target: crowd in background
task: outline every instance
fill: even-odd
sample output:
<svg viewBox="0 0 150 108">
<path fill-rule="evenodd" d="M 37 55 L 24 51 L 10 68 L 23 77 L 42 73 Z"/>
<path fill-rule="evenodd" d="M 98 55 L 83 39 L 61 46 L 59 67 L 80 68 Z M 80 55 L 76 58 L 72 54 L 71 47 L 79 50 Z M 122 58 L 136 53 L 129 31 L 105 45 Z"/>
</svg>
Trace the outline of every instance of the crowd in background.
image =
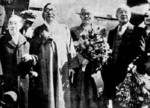
<svg viewBox="0 0 150 108">
<path fill-rule="evenodd" d="M 129 6 L 123 5 L 119 6 L 116 11 L 116 17 L 118 21 L 118 25 L 107 33 L 106 27 L 94 24 L 94 16 L 92 11 L 85 5 L 78 14 L 81 20 L 81 24 L 70 29 L 64 24 L 59 23 L 56 19 L 57 14 L 57 9 L 55 5 L 51 3 L 47 3 L 43 8 L 42 16 L 43 20 L 43 24 L 33 29 L 32 27 L 35 17 L 30 11 L 23 11 L 18 15 L 12 14 L 8 21 L 7 27 L 3 26 L 5 17 L 5 9 L 3 5 L 0 5 L 0 47 L 0 103 L 2 107 L 7 108 L 82 108 L 140 108 L 149 107 L 150 101 L 150 75 L 150 65 L 149 61 L 150 51 L 149 53 L 150 45 L 150 39 L 149 35 L 150 31 L 150 13 L 148 9 L 145 15 L 144 22 L 145 28 L 138 27 L 130 23 L 131 14 Z M 97 80 L 101 79 L 95 79 L 94 75 L 100 75 L 96 73 L 101 73 L 104 84 L 103 88 L 98 87 Z"/>
</svg>

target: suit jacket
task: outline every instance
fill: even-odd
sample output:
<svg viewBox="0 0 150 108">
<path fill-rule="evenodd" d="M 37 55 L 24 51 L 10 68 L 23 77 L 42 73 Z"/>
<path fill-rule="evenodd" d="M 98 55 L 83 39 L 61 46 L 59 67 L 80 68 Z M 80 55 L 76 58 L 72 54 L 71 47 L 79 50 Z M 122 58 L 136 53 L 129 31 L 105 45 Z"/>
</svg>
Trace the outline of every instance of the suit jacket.
<svg viewBox="0 0 150 108">
<path fill-rule="evenodd" d="M 127 66 L 128 64 L 132 62 L 135 58 L 143 53 L 144 53 L 145 49 L 145 43 L 144 32 L 143 28 L 136 27 L 131 24 L 130 23 L 122 36 L 122 41 L 120 45 L 118 53 L 118 57 L 117 64 L 119 65 L 123 64 Z M 117 36 L 117 31 L 118 25 L 115 29 L 111 30 L 110 31 L 108 37 L 108 42 L 110 46 L 111 49 L 113 49 L 115 37 Z"/>
</svg>

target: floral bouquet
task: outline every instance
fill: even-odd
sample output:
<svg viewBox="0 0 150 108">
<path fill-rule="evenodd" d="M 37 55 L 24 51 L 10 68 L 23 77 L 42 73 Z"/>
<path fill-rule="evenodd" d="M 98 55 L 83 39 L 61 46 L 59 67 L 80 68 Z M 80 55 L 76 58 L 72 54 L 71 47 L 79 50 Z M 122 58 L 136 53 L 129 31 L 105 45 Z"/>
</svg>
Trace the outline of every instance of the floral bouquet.
<svg viewBox="0 0 150 108">
<path fill-rule="evenodd" d="M 78 42 L 78 45 L 76 47 L 77 52 L 78 52 L 83 55 L 83 57 L 90 61 L 90 62 L 94 62 L 93 63 L 96 67 L 95 66 L 96 70 L 101 68 L 103 64 L 105 64 L 106 63 L 108 58 L 109 58 L 109 53 L 110 55 L 111 51 L 107 42 L 106 37 L 106 32 L 105 28 L 101 29 L 100 27 L 97 27 L 89 31 L 87 32 L 89 33 L 83 32 L 80 34 L 80 38 Z"/>
<path fill-rule="evenodd" d="M 121 83 L 117 88 L 117 92 L 115 101 L 118 103 L 119 103 L 120 106 L 124 108 L 141 108 L 141 106 L 145 105 L 149 105 L 150 103 L 150 95 L 149 91 L 145 88 L 145 84 L 144 80 L 142 80 L 144 77 L 144 75 L 139 74 L 137 71 L 137 66 L 132 64 L 130 64 L 128 69 L 128 73 L 124 81 L 124 82 Z"/>
</svg>

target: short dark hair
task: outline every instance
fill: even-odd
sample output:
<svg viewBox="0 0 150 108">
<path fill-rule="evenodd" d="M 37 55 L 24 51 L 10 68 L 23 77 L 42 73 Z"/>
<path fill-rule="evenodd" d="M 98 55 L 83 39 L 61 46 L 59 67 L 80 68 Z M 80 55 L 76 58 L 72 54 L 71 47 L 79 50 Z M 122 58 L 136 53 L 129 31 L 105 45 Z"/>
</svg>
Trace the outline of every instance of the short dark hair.
<svg viewBox="0 0 150 108">
<path fill-rule="evenodd" d="M 44 6 L 42 16 L 44 20 L 44 13 L 47 7 L 47 6 L 52 5 L 56 8 L 56 6 L 51 3 L 48 3 Z"/>
<path fill-rule="evenodd" d="M 46 9 L 48 5 L 52 5 L 52 3 L 48 3 L 44 6 L 43 11 L 45 11 L 45 9 Z"/>
</svg>

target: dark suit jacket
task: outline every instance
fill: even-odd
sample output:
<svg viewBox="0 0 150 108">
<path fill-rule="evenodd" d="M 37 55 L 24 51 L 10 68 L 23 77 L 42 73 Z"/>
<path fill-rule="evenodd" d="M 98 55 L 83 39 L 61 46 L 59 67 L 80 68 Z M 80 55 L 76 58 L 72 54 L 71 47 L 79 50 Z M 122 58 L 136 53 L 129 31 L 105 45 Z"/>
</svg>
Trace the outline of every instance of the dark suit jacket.
<svg viewBox="0 0 150 108">
<path fill-rule="evenodd" d="M 142 54 L 145 50 L 145 44 L 144 29 L 142 28 L 136 27 L 130 24 L 129 24 L 126 30 L 125 29 L 125 33 L 122 36 L 122 42 L 119 49 L 118 54 L 118 65 L 123 65 L 123 64 L 127 66 L 130 63 L 138 56 Z M 117 35 L 117 31 L 118 25 L 115 29 L 111 30 L 110 31 L 108 37 L 108 42 L 110 46 L 111 49 L 113 49 L 114 44 L 114 40 Z"/>
<path fill-rule="evenodd" d="M 127 69 L 129 64 L 138 56 L 144 53 L 145 49 L 145 41 L 143 32 L 144 30 L 142 28 L 136 27 L 130 24 L 129 24 L 127 28 L 122 36 L 122 40 L 117 53 L 118 53 L 116 61 L 114 63 L 113 56 L 114 52 L 113 48 L 115 43 L 114 40 L 116 39 L 117 33 L 117 31 L 118 25 L 115 29 L 111 30 L 110 31 L 108 37 L 108 42 L 110 46 L 110 47 L 113 51 L 112 52 L 112 60 L 109 61 L 109 65 L 105 66 L 103 70 L 102 75 L 104 82 L 104 94 L 111 98 L 114 97 L 116 90 L 116 86 L 122 82 L 123 82 L 127 74 Z"/>
</svg>

